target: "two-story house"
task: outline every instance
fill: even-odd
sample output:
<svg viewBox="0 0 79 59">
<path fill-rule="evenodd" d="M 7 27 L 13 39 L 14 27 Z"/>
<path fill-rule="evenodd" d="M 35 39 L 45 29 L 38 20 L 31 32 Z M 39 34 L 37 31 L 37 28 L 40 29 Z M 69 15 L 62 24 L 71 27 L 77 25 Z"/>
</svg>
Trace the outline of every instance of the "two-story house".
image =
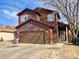
<svg viewBox="0 0 79 59">
<path fill-rule="evenodd" d="M 33 9 L 35 10 L 27 9 L 27 8 L 17 14 L 18 16 L 18 23 L 19 25 L 15 28 L 17 28 L 17 32 L 19 37 L 19 42 L 24 43 L 28 43 L 43 44 L 47 44 L 51 43 L 51 44 L 55 42 L 63 41 L 67 41 L 67 40 L 66 36 L 67 37 L 66 33 L 67 35 L 68 25 L 65 24 L 61 22 L 59 22 L 60 18 L 60 16 L 58 12 L 53 10 L 49 10 L 44 8 L 37 7 L 39 8 Z"/>
</svg>

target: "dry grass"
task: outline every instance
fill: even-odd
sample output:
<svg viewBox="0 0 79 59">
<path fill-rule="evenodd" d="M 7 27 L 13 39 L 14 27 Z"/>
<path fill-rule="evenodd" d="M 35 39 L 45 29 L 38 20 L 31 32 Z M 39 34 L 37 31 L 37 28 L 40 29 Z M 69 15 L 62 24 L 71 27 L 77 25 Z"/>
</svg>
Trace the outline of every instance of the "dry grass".
<svg viewBox="0 0 79 59">
<path fill-rule="evenodd" d="M 1 41 L 0 44 L 0 48 L 5 48 L 11 46 L 13 43 L 10 41 Z"/>
<path fill-rule="evenodd" d="M 60 57 L 62 57 L 62 59 L 79 59 L 79 53 L 78 55 L 79 51 L 79 46 L 71 45 L 64 45 L 62 49 L 61 50 Z"/>
</svg>

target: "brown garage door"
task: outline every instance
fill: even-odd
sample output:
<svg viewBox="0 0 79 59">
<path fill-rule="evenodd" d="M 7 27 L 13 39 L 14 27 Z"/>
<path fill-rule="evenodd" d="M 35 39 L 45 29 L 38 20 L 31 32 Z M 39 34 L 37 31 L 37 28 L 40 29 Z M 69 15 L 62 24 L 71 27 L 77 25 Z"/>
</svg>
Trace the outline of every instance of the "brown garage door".
<svg viewBox="0 0 79 59">
<path fill-rule="evenodd" d="M 38 32 L 34 31 L 36 32 L 23 32 L 21 33 L 21 37 L 20 38 L 21 42 L 26 43 L 31 43 L 40 44 L 44 44 L 45 36 L 44 32 L 40 31 L 42 32 Z"/>
</svg>

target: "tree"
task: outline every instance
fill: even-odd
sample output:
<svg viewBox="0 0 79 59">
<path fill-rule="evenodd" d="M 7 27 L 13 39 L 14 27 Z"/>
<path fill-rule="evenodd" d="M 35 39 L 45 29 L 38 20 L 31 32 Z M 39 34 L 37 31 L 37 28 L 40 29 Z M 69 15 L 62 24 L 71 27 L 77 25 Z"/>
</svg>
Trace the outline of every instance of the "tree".
<svg viewBox="0 0 79 59">
<path fill-rule="evenodd" d="M 64 15 L 67 20 L 68 23 L 70 27 L 70 29 L 73 35 L 73 38 L 77 37 L 79 26 L 78 22 L 79 24 L 79 0 L 41 0 L 46 4 L 48 4 L 55 7 L 57 9 Z"/>
</svg>

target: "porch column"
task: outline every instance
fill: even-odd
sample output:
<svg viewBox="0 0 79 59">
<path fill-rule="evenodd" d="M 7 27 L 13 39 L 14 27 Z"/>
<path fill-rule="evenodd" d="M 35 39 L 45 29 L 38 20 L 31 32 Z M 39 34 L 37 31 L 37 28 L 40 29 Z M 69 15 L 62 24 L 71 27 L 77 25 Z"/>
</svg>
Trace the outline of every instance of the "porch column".
<svg viewBox="0 0 79 59">
<path fill-rule="evenodd" d="M 48 30 L 48 40 L 49 44 L 52 44 L 53 43 L 52 38 L 52 29 L 50 27 Z"/>
<path fill-rule="evenodd" d="M 68 44 L 68 29 L 66 25 L 66 41 Z"/>
</svg>

